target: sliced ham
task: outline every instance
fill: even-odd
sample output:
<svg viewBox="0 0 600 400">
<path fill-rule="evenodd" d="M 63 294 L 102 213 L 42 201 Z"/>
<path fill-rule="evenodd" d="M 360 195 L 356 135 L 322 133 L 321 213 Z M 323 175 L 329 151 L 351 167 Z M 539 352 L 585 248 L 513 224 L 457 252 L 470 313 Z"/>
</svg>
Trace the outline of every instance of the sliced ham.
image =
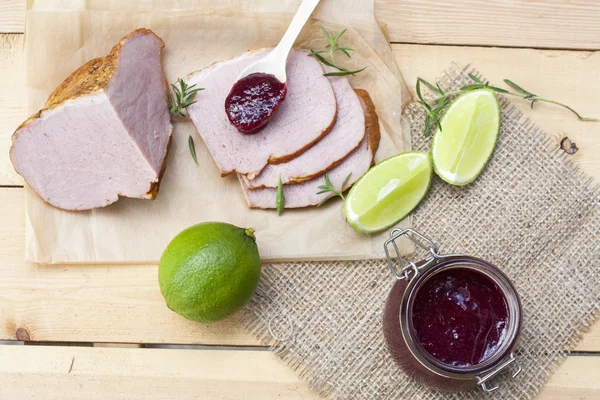
<svg viewBox="0 0 600 400">
<path fill-rule="evenodd" d="M 224 107 L 225 99 L 242 70 L 251 63 L 268 54 L 270 48 L 256 51 L 245 53 L 231 60 L 216 63 L 199 71 L 190 74 L 186 79 L 187 83 L 206 89 L 195 96 L 196 103 L 187 109 L 190 116 L 220 171 L 222 176 L 235 172 L 254 178 L 266 165 L 286 162 L 300 155 L 330 131 L 335 122 L 337 106 L 335 96 L 329 80 L 323 76 L 323 70 L 319 62 L 303 51 L 291 51 L 287 64 L 287 94 L 285 100 L 263 130 L 255 134 L 247 135 L 241 134 L 228 120 Z"/>
<path fill-rule="evenodd" d="M 155 198 L 164 169 L 172 132 L 168 104 L 168 86 L 162 69 L 161 54 L 164 42 L 150 30 L 139 29 L 122 39 L 107 56 L 89 61 L 69 76 L 50 96 L 44 108 L 24 122 L 13 135 L 13 143 L 10 154 L 15 169 L 44 201 L 58 208 L 69 210 L 86 210 L 111 204 L 121 196 L 149 199 Z"/>
<path fill-rule="evenodd" d="M 380 136 L 378 121 L 374 106 L 366 92 L 357 90 L 364 108 L 366 134 L 358 148 L 348 155 L 342 162 L 327 173 L 334 187 L 340 188 L 349 175 L 344 191 L 353 185 L 372 165 L 379 144 Z M 318 194 L 320 186 L 325 184 L 324 175 L 302 183 L 284 185 L 285 208 L 299 208 L 318 205 L 328 194 Z M 276 207 L 276 197 L 277 189 L 267 188 L 250 189 L 245 185 L 244 180 L 239 178 L 247 201 L 250 208 L 272 209 Z"/>
<path fill-rule="evenodd" d="M 253 180 L 243 177 L 247 187 L 252 188 L 268 187 L 276 189 L 280 175 L 283 184 L 296 183 L 309 180 L 322 174 L 339 164 L 346 156 L 358 147 L 365 135 L 365 118 L 360 99 L 354 91 L 345 77 L 329 77 L 338 103 L 336 123 L 329 133 L 304 153 L 288 162 L 275 165 L 268 165 Z"/>
</svg>

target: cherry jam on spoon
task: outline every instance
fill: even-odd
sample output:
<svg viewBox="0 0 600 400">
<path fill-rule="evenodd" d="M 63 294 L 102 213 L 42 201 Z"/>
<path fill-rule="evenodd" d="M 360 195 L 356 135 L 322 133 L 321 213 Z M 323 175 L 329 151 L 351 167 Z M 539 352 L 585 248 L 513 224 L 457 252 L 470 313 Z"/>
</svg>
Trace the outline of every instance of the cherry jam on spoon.
<svg viewBox="0 0 600 400">
<path fill-rule="evenodd" d="M 231 124 L 235 126 L 239 132 L 246 134 L 256 133 L 262 129 L 281 104 L 285 98 L 287 90 L 285 83 L 281 83 L 274 75 L 257 72 L 246 76 L 239 80 L 235 83 L 225 101 L 225 109 Z"/>
<path fill-rule="evenodd" d="M 231 124 L 240 132 L 244 134 L 251 134 L 256 133 L 264 127 L 285 99 L 287 90 L 286 81 L 286 64 L 288 56 L 294 42 L 320 0 L 303 0 L 291 23 L 280 42 L 269 54 L 245 68 L 239 76 L 225 100 L 225 111 Z"/>
</svg>

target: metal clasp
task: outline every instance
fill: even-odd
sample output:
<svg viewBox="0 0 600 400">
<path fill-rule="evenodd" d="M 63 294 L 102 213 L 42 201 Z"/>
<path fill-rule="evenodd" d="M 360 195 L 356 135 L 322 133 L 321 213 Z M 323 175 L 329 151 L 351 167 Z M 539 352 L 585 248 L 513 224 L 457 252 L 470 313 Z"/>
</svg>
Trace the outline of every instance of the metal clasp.
<svg viewBox="0 0 600 400">
<path fill-rule="evenodd" d="M 418 275 L 421 270 L 427 267 L 441 257 L 437 245 L 430 239 L 416 231 L 410 228 L 408 229 L 395 229 L 390 232 L 390 238 L 384 244 L 384 249 L 389 269 L 398 280 L 404 280 L 408 281 Z M 396 240 L 403 236 L 405 236 L 421 248 L 426 251 L 425 262 L 417 267 L 414 262 L 406 263 L 400 253 Z M 389 250 L 390 245 L 394 248 L 396 255 L 395 257 L 400 265 L 400 274 L 396 269 Z"/>
<path fill-rule="evenodd" d="M 502 371 L 512 364 L 516 365 L 517 371 L 511 376 L 514 378 L 518 376 L 522 372 L 522 368 L 516 359 L 512 352 L 509 357 L 509 358 L 492 370 L 486 373 L 485 375 L 477 377 L 477 383 L 482 389 L 486 393 L 490 393 L 494 391 L 499 388 L 498 384 L 491 387 L 487 387 L 486 383 L 493 378 Z"/>
</svg>

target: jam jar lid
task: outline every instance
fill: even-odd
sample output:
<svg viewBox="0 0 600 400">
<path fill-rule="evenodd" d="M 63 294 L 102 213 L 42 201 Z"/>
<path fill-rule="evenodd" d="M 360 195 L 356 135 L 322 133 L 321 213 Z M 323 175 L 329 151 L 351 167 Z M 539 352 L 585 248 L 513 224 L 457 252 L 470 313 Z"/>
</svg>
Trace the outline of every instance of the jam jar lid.
<svg viewBox="0 0 600 400">
<path fill-rule="evenodd" d="M 474 257 L 454 254 L 441 255 L 437 246 L 432 240 L 411 229 L 395 229 L 390 234 L 390 238 L 385 243 L 384 247 L 389 268 L 396 279 L 406 281 L 407 285 L 403 295 L 398 318 L 403 338 L 412 355 L 423 367 L 440 376 L 460 380 L 474 380 L 487 393 L 499 388 L 489 382 L 510 366 L 515 367 L 514 378 L 522 371 L 513 353 L 520 334 L 522 323 L 522 313 L 520 299 L 514 286 L 506 275 L 498 268 L 486 261 Z M 443 347 L 450 345 L 461 345 L 460 340 L 447 342 L 448 333 L 469 341 L 468 327 L 478 323 L 483 323 L 479 319 L 456 322 L 456 318 L 446 317 L 454 323 L 457 330 L 427 313 L 435 312 L 445 321 L 442 308 L 448 299 L 438 296 L 440 287 L 447 291 L 451 283 L 461 282 L 465 285 L 470 285 L 469 296 L 479 296 L 485 300 L 485 305 L 503 325 L 495 333 L 496 321 L 484 320 L 496 336 L 492 346 L 488 346 L 474 362 L 450 362 L 451 358 L 444 358 L 460 355 L 458 359 L 462 358 L 460 351 L 450 351 L 451 347 Z M 407 263 L 400 254 L 396 240 L 402 236 L 406 236 L 420 248 L 427 252 L 423 261 Z M 463 301 L 449 306 L 459 305 L 464 308 L 466 299 L 477 307 L 476 298 L 461 298 L 461 291 L 468 290 L 468 287 L 458 287 L 449 300 Z M 465 342 L 467 348 L 478 348 L 479 342 Z M 390 248 L 393 248 L 400 270 L 394 264 Z M 421 297 L 416 308 L 414 300 Z M 465 318 L 465 313 L 461 313 L 461 318 Z M 437 280 L 441 286 L 436 288 Z M 477 319 L 481 317 L 478 309 Z M 427 294 L 434 298 L 426 298 Z M 483 347 L 489 344 L 481 343 Z"/>
</svg>

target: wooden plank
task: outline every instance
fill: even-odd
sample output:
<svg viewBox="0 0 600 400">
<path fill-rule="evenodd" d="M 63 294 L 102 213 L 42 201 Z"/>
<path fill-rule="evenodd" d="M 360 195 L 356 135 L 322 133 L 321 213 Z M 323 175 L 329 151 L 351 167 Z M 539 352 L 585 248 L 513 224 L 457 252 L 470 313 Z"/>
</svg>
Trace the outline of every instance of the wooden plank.
<svg viewBox="0 0 600 400">
<path fill-rule="evenodd" d="M 2 188 L 0 192 L 0 287 L 0 340 L 11 339 L 42 341 L 106 342 L 123 343 L 173 343 L 254 346 L 259 345 L 258 341 L 243 328 L 238 315 L 216 324 L 193 323 L 182 318 L 167 308 L 157 285 L 157 265 L 142 265 L 42 266 L 24 262 L 24 213 L 23 188 Z"/>
<path fill-rule="evenodd" d="M 600 80 L 594 79 L 600 69 L 600 53 L 581 51 L 560 51 L 521 49 L 477 48 L 472 47 L 415 45 L 392 45 L 393 50 L 409 86 L 413 89 L 417 75 L 432 80 L 454 60 L 464 64 L 471 63 L 492 81 L 501 84 L 503 78 L 510 78 L 538 94 L 567 103 L 585 115 L 600 118 L 600 112 L 597 107 L 600 88 Z M 588 174 L 600 179 L 600 159 L 594 155 L 600 151 L 600 125 L 596 123 L 581 123 L 566 111 L 549 105 L 537 104 L 534 112 L 530 111 L 527 101 L 519 99 L 513 100 L 523 111 L 550 134 L 557 146 L 566 135 L 580 148 L 573 158 Z M 22 37 L 15 35 L 0 35 L 0 155 L 7 154 L 10 146 L 10 135 L 24 118 L 23 64 L 21 58 Z M 14 171 L 7 157 L 0 156 L 0 186 L 22 184 L 22 180 Z"/>
<path fill-rule="evenodd" d="M 266 351 L 155 349 L 126 349 L 55 347 L 0 346 L 0 399 L 34 399 L 57 400 L 81 399 L 96 400 L 105 399 L 116 400 L 153 399 L 157 400 L 218 399 L 318 399 L 316 395 L 302 383 L 292 370 L 278 361 L 273 353 Z"/>
<path fill-rule="evenodd" d="M 564 51 L 548 51 L 409 45 L 393 45 L 395 54 L 409 84 L 413 87 L 417 75 L 432 79 L 439 75 L 441 69 L 454 60 L 474 63 L 491 81 L 500 82 L 502 78 L 508 77 L 541 94 L 567 102 L 585 114 L 596 116 L 597 94 L 600 84 L 594 77 L 600 65 L 600 57 L 597 53 Z M 581 149 L 573 157 L 590 175 L 600 178 L 600 161 L 595 155 L 600 149 L 600 137 L 597 133 L 599 124 L 580 123 L 565 111 L 549 106 L 539 104 L 534 112 L 529 112 L 526 102 L 517 100 L 522 108 L 551 134 L 558 146 L 561 138 L 567 134 Z M 19 57 L 22 37 L 18 35 L 1 35 L 0 39 L 6 54 L 13 54 L 1 59 L 0 85 L 0 154 L 7 155 L 10 133 L 23 118 L 22 111 L 17 105 L 22 102 L 17 96 L 23 96 L 19 82 L 22 65 Z M 21 263 L 23 244 L 23 232 L 21 192 L 12 192 L 19 200 L 3 199 L 3 206 L 10 217 L 18 216 L 18 224 L 14 226 L 15 232 L 6 231 L 6 235 L 0 239 L 12 243 L 4 249 L 13 248 L 16 264 L 3 266 L 10 270 L 27 271 L 23 275 L 13 276 L 14 282 L 28 281 L 28 273 L 37 273 L 38 269 Z M 100 340 L 115 341 L 112 334 L 102 334 L 94 331 L 84 332 L 76 327 L 86 318 L 82 315 L 70 325 L 61 330 L 62 321 L 56 320 L 51 324 L 37 325 L 42 319 L 32 321 L 28 318 L 22 319 L 35 327 L 34 338 L 38 340 L 61 340 L 60 335 L 65 334 L 72 340 Z M 103 282 L 135 275 L 138 271 L 147 269 L 140 266 L 106 268 L 105 273 L 101 267 L 94 271 L 94 281 Z M 153 337 L 147 337 L 147 341 L 163 340 L 176 343 L 188 343 L 203 342 L 202 333 L 186 336 L 162 332 Z M 15 175 L 6 155 L 0 158 L 0 185 L 20 184 L 20 179 Z M 149 324 L 139 326 L 132 323 L 115 332 L 120 341 L 137 341 Z M 578 349 L 591 351 L 600 349 L 600 328 L 594 328 Z M 68 267 L 73 275 L 88 276 L 92 269 L 81 267 Z M 14 338 L 14 332 L 9 329 L 1 337 Z M 12 213 L 13 207 L 20 210 L 17 214 Z M 73 285 L 78 286 L 82 281 L 75 281 Z M 244 337 L 239 343 L 248 343 Z"/>
<path fill-rule="evenodd" d="M 11 134 L 24 119 L 25 91 L 25 70 L 22 56 L 23 34 L 12 34 L 10 35 L 0 35 L 0 185 L 17 185 L 22 184 L 22 179 L 16 174 L 8 157 L 8 153 L 11 143 Z M 2 10 L 3 4 L 0 0 L 0 21 L 3 16 Z"/>
<path fill-rule="evenodd" d="M 549 48 L 600 49 L 600 2 L 593 0 L 564 0 L 542 1 L 520 0 L 466 0 L 441 2 L 437 0 L 376 0 L 376 16 L 386 25 L 391 42 L 407 43 L 498 46 Z"/>
<path fill-rule="evenodd" d="M 42 398 L 48 400 L 88 399 L 92 400 L 147 399 L 150 392 L 154 400 L 189 399 L 318 399 L 319 397 L 304 384 L 291 369 L 280 362 L 272 353 L 265 351 L 216 350 L 128 349 L 27 346 L 5 346 L 0 346 L 0 398 L 25 400 Z M 597 378 L 597 372 L 600 368 L 600 357 L 576 357 L 570 356 L 552 377 L 537 399 L 542 400 L 575 399 L 596 399 L 600 397 L 600 382 Z"/>
<path fill-rule="evenodd" d="M 600 96 L 600 81 L 596 78 L 600 69 L 600 53 L 576 51 L 559 51 L 524 49 L 481 48 L 450 46 L 407 45 L 392 45 L 393 51 L 407 83 L 413 93 L 417 77 L 422 77 L 432 82 L 453 60 L 465 65 L 470 63 L 494 84 L 504 87 L 503 78 L 509 78 L 532 92 L 550 99 L 561 101 L 571 106 L 583 115 L 589 117 L 600 118 Z M 532 111 L 528 102 L 519 98 L 511 98 L 512 102 L 549 134 L 558 149 L 563 137 L 569 137 L 579 149 L 572 159 L 587 173 L 600 181 L 600 131 L 600 122 L 581 122 L 568 111 L 553 105 L 538 103 Z"/>
<path fill-rule="evenodd" d="M 5 188 L 0 190 L 0 278 L 0 339 L 25 339 L 37 341 L 62 341 L 128 343 L 173 343 L 186 344 L 259 345 L 258 341 L 242 327 L 238 316 L 216 324 L 204 324 L 189 322 L 167 309 L 157 284 L 157 267 L 153 265 L 64 265 L 44 266 L 25 263 L 23 259 L 24 247 L 24 219 L 23 188 Z M 600 323 L 596 323 L 576 349 L 580 351 L 600 351 Z"/>
<path fill-rule="evenodd" d="M 26 0 L 0 0 L 0 33 L 23 33 L 24 31 Z"/>
<path fill-rule="evenodd" d="M 600 49 L 600 3 L 594 0 L 561 0 L 547 1 L 513 0 L 500 1 L 490 0 L 465 0 L 441 3 L 437 0 L 375 0 L 376 17 L 387 27 L 391 41 L 407 43 L 454 44 L 471 45 L 587 49 Z M 0 0 L 0 33 L 24 32 L 25 0 Z"/>
<path fill-rule="evenodd" d="M 570 356 L 567 359 L 550 378 L 547 384 L 536 398 L 536 400 L 562 400 L 566 399 L 589 400 L 600 398 L 600 381 L 598 378 L 598 371 L 600 371 L 600 356 Z"/>
</svg>

